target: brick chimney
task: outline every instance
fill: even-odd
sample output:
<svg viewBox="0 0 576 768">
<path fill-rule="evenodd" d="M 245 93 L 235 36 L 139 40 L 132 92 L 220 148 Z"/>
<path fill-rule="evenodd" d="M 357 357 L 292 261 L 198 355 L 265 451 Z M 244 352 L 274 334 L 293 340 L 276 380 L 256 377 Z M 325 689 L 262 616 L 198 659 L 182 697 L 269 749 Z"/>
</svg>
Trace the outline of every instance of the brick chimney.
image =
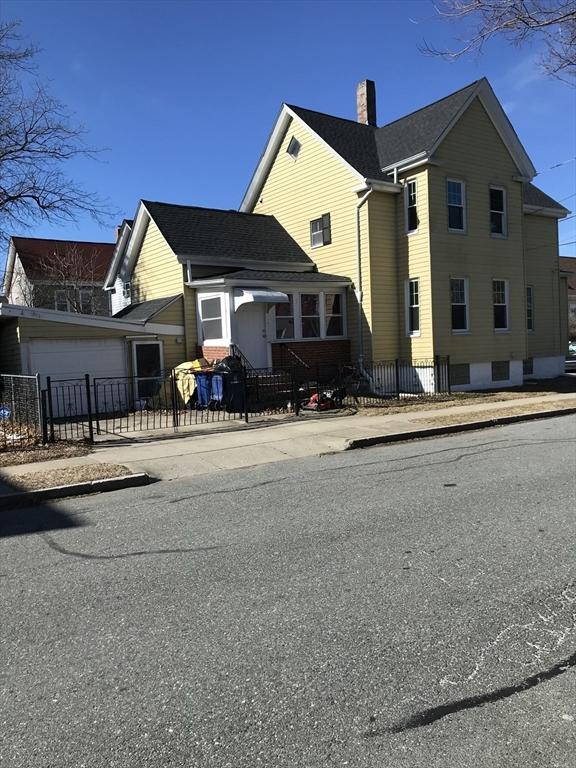
<svg viewBox="0 0 576 768">
<path fill-rule="evenodd" d="M 357 121 L 360 123 L 376 126 L 376 104 L 375 83 L 371 80 L 364 80 L 357 85 Z"/>
</svg>

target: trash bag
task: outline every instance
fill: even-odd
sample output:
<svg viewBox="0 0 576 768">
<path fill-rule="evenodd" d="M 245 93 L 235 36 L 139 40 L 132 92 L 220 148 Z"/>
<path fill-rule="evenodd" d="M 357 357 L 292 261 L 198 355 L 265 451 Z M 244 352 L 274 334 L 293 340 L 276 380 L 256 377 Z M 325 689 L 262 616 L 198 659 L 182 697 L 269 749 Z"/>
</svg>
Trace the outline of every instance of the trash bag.
<svg viewBox="0 0 576 768">
<path fill-rule="evenodd" d="M 227 356 L 215 364 L 214 368 L 214 372 L 223 373 L 237 373 L 242 371 L 243 367 L 240 358 L 232 356 Z"/>
</svg>

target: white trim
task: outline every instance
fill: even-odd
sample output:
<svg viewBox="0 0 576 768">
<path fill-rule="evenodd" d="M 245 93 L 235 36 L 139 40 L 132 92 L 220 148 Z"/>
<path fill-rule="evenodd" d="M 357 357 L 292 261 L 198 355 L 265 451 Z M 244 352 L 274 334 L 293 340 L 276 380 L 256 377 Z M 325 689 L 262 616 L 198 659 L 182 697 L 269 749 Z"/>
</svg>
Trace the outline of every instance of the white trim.
<svg viewBox="0 0 576 768">
<path fill-rule="evenodd" d="M 124 221 L 118 242 L 116 244 L 110 264 L 104 280 L 103 289 L 107 291 L 113 289 L 127 244 L 135 222 L 131 225 Z"/>
<path fill-rule="evenodd" d="M 347 317 L 347 309 L 346 292 L 342 290 L 331 290 L 325 288 L 321 290 L 292 290 L 286 291 L 292 298 L 292 305 L 294 324 L 294 338 L 276 338 L 276 318 L 275 307 L 271 313 L 271 321 L 268 327 L 270 343 L 281 343 L 348 340 Z M 312 294 L 318 296 L 318 301 L 320 329 L 320 335 L 313 337 L 303 337 L 302 332 L 302 315 L 301 294 Z M 327 293 L 341 295 L 341 315 L 334 315 L 342 318 L 342 335 L 326 335 L 326 304 L 325 297 Z"/>
<path fill-rule="evenodd" d="M 523 213 L 530 215 L 537 215 L 561 219 L 565 218 L 570 212 L 568 209 L 562 208 L 562 210 L 555 208 L 548 208 L 531 205 L 523 204 Z"/>
<path fill-rule="evenodd" d="M 376 192 L 381 192 L 397 194 L 401 193 L 403 189 L 403 185 L 399 183 L 385 181 L 366 178 L 363 184 L 352 189 L 352 192 L 359 194 L 364 193 L 371 189 Z"/>
<path fill-rule="evenodd" d="M 204 266 L 230 266 L 234 267 L 238 270 L 243 269 L 251 269 L 263 271 L 279 271 L 308 272 L 312 271 L 313 264 L 312 261 L 304 262 L 295 262 L 260 260 L 255 261 L 235 258 L 217 258 L 210 256 L 204 256 L 181 254 L 177 254 L 176 256 L 179 263 L 184 264 L 189 263 Z"/>
<path fill-rule="evenodd" d="M 418 204 L 418 178 L 416 177 L 406 178 L 403 185 L 404 191 L 404 220 L 405 228 L 404 230 L 406 235 L 413 235 L 419 232 Z M 416 211 L 417 225 L 415 229 L 411 230 L 409 228 L 408 210 L 409 208 L 408 202 L 409 186 L 412 182 L 414 184 L 415 194 L 415 205 L 414 207 Z"/>
<path fill-rule="evenodd" d="M 231 316 L 232 312 L 230 298 L 230 293 L 227 291 L 215 292 L 211 291 L 203 292 L 198 291 L 196 295 L 197 324 L 198 332 L 198 344 L 210 346 L 229 346 L 231 342 Z M 218 298 L 220 301 L 220 314 L 222 338 L 204 338 L 202 323 L 203 320 L 201 308 L 202 301 Z"/>
<path fill-rule="evenodd" d="M 298 289 L 302 288 L 306 289 L 315 288 L 326 290 L 328 286 L 332 286 L 340 288 L 348 288 L 351 284 L 351 280 L 344 278 L 338 281 L 308 281 L 304 280 L 296 282 L 289 281 L 275 280 L 235 279 L 223 276 L 212 278 L 203 278 L 197 279 L 185 285 L 190 288 L 217 286 L 237 286 L 241 287 L 264 286 L 272 288 L 278 288 L 288 293 L 293 289 Z"/>
<path fill-rule="evenodd" d="M 450 319 L 451 333 L 454 335 L 466 335 L 470 333 L 470 313 L 469 290 L 469 278 L 463 277 L 451 276 L 449 286 L 450 296 L 449 294 L 450 302 Z M 459 303 L 456 304 L 452 302 L 451 284 L 452 280 L 462 280 L 464 283 L 464 293 L 466 313 L 466 327 L 462 329 L 454 329 L 452 326 L 452 306 L 463 306 Z"/>
<path fill-rule="evenodd" d="M 407 338 L 421 337 L 421 304 L 420 281 L 419 277 L 406 278 L 404 287 L 405 301 L 405 334 Z M 411 282 L 417 282 L 418 300 L 418 304 L 413 306 L 418 307 L 418 331 L 410 331 L 410 309 L 412 305 L 410 305 L 410 289 L 409 287 Z"/>
<path fill-rule="evenodd" d="M 325 141 L 301 118 L 285 104 L 283 104 L 274 126 L 239 207 L 240 212 L 252 212 L 267 177 L 269 171 L 272 166 L 289 127 L 292 121 L 296 121 L 302 126 L 352 173 L 362 182 L 365 178 Z"/>
<path fill-rule="evenodd" d="M 399 172 L 407 170 L 410 167 L 414 167 L 417 165 L 425 164 L 429 159 L 431 153 L 427 151 L 423 151 L 388 165 L 381 169 L 383 173 L 391 172 L 395 170 Z"/>
<path fill-rule="evenodd" d="M 510 332 L 510 312 L 509 289 L 509 280 L 497 277 L 492 279 L 492 328 L 495 333 L 506 333 Z M 494 310 L 495 306 L 504 306 L 504 305 L 494 303 L 494 282 L 504 282 L 505 288 L 505 295 L 506 317 L 507 324 L 506 327 L 500 328 L 495 328 L 494 317 Z"/>
<path fill-rule="evenodd" d="M 467 216 L 466 193 L 466 183 L 461 179 L 446 177 L 446 197 L 447 227 L 448 233 L 463 234 L 467 234 Z M 450 204 L 448 198 L 448 183 L 455 183 L 461 186 L 462 211 L 463 227 L 461 228 L 451 228 L 449 224 L 449 210 Z M 455 205 L 454 205 L 451 207 L 460 207 Z"/>
<path fill-rule="evenodd" d="M 184 333 L 184 325 L 178 325 L 151 323 L 143 321 L 122 321 L 113 317 L 84 315 L 80 313 L 67 313 L 55 310 L 32 308 L 7 304 L 0 304 L 0 317 L 18 317 L 38 320 L 42 321 L 101 328 L 115 330 L 124 330 L 138 333 L 139 329 L 162 335 L 180 335 Z"/>
</svg>

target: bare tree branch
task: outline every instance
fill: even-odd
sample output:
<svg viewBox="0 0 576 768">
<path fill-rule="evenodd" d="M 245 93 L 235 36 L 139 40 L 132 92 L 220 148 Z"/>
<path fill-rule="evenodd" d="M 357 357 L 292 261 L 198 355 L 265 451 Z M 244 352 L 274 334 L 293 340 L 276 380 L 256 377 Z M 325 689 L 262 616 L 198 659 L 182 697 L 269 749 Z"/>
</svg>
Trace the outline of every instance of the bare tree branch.
<svg viewBox="0 0 576 768">
<path fill-rule="evenodd" d="M 453 50 L 439 49 L 425 41 L 420 50 L 424 53 L 454 60 L 474 51 L 481 52 L 485 44 L 493 38 L 503 36 L 516 45 L 521 45 L 533 40 L 542 42 L 545 49 L 539 63 L 545 73 L 575 86 L 576 80 L 576 0 L 440 0 L 435 9 L 439 16 L 453 22 L 469 21 L 471 25 L 469 32 L 464 38 L 459 38 L 461 45 Z"/>
<path fill-rule="evenodd" d="M 85 189 L 66 175 L 64 167 L 67 161 L 80 157 L 94 158 L 97 152 L 85 144 L 85 129 L 74 123 L 72 117 L 62 104 L 50 95 L 44 86 L 34 78 L 31 87 L 25 88 L 20 77 L 23 72 L 34 72 L 34 58 L 38 49 L 23 44 L 18 33 L 18 24 L 14 22 L 0 23 L 0 239 L 6 239 L 12 226 L 27 227 L 35 221 L 74 221 L 80 215 L 86 213 L 100 223 L 108 223 L 114 212 L 106 201 Z"/>
</svg>

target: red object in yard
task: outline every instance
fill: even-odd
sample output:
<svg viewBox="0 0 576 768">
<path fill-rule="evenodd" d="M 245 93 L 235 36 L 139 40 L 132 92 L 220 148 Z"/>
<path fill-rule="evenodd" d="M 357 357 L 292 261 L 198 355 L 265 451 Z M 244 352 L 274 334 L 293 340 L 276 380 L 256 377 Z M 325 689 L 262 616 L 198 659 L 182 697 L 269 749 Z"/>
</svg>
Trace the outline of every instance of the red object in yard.
<svg viewBox="0 0 576 768">
<path fill-rule="evenodd" d="M 323 395 L 316 393 L 310 397 L 309 401 L 303 406 L 304 409 L 311 410 L 317 410 L 322 411 L 334 409 L 336 404 L 335 404 L 334 400 Z"/>
</svg>

